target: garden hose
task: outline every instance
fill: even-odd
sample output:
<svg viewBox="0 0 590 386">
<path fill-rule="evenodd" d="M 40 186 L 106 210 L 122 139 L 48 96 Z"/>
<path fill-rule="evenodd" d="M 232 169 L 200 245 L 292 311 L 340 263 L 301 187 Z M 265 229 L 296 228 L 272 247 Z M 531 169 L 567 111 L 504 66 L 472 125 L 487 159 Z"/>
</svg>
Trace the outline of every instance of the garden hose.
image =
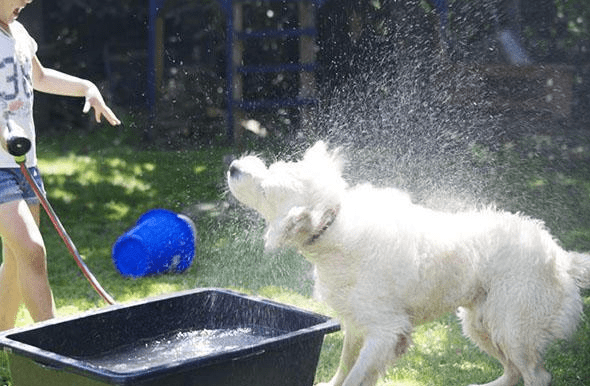
<svg viewBox="0 0 590 386">
<path fill-rule="evenodd" d="M 20 169 L 33 190 L 35 194 L 40 201 L 56 230 L 64 242 L 69 251 L 74 258 L 78 266 L 86 278 L 95 290 L 107 303 L 112 305 L 116 303 L 113 297 L 106 292 L 85 264 L 76 247 L 71 239 L 45 196 L 31 175 L 25 164 L 26 160 L 25 154 L 31 149 L 31 143 L 29 139 L 22 135 L 15 134 L 15 130 L 11 130 L 10 125 L 7 125 L 7 130 L 4 131 L 2 137 L 2 145 L 14 158 Z"/>
<path fill-rule="evenodd" d="M 115 301 L 113 297 L 107 293 L 87 267 L 74 244 L 48 201 L 32 177 L 29 171 L 25 165 L 25 156 L 15 157 L 15 161 L 19 164 L 21 170 L 27 181 L 31 186 L 36 194 L 54 226 L 56 230 L 66 245 L 69 251 L 74 258 L 78 266 L 86 278 L 99 295 L 109 304 L 115 304 Z"/>
</svg>

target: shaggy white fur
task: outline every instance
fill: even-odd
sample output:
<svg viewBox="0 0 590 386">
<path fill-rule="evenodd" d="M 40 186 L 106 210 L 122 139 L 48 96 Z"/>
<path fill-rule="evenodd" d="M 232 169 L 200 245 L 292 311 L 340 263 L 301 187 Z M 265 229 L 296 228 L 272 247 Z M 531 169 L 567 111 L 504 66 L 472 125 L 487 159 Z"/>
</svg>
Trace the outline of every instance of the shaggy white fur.
<svg viewBox="0 0 590 386">
<path fill-rule="evenodd" d="M 229 189 L 238 200 L 259 212 L 267 222 L 265 240 L 267 249 L 289 244 L 295 246 L 316 266 L 316 292 L 339 314 L 345 335 L 343 351 L 337 372 L 328 385 L 363 386 L 374 385 L 383 371 L 408 349 L 413 326 L 439 317 L 458 308 L 464 332 L 483 350 L 499 360 L 504 366 L 505 374 L 488 386 L 512 386 L 524 377 L 525 386 L 545 386 L 550 384 L 551 376 L 543 367 L 543 354 L 551 341 L 566 338 L 574 331 L 583 309 L 579 287 L 590 287 L 590 256 L 563 250 L 540 222 L 518 214 L 487 210 L 458 213 L 438 212 L 413 204 L 409 196 L 395 189 L 381 189 L 366 185 L 349 188 L 341 176 L 342 160 L 337 151 L 330 152 L 322 141 L 310 148 L 300 162 L 278 162 L 267 167 L 258 157 L 249 156 L 233 161 L 228 172 Z"/>
</svg>

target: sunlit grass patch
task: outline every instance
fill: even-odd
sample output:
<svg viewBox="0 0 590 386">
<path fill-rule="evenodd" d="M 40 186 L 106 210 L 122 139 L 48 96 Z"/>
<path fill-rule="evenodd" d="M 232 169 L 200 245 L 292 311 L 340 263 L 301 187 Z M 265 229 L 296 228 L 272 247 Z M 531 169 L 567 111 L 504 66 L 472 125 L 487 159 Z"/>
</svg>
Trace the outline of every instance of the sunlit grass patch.
<svg viewBox="0 0 590 386">
<path fill-rule="evenodd" d="M 312 298 L 312 266 L 293 250 L 265 253 L 262 238 L 264 224 L 261 219 L 232 206 L 215 207 L 215 203 L 224 200 L 226 165 L 221 161 L 229 149 L 207 149 L 185 152 L 138 151 L 124 148 L 89 149 L 80 154 L 55 146 L 40 144 L 40 166 L 51 203 L 89 267 L 106 290 L 122 303 L 134 302 L 162 294 L 198 287 L 220 287 L 232 289 L 333 316 L 332 310 Z M 507 201 L 498 204 L 545 219 L 562 243 L 572 249 L 590 251 L 590 183 L 587 163 L 576 164 L 570 169 L 559 169 L 550 161 L 533 154 L 522 158 L 513 147 L 507 146 L 503 155 L 483 148 L 478 153 L 484 163 L 491 159 L 506 168 L 498 170 L 498 189 L 508 190 Z M 436 321 L 417 327 L 413 335 L 414 344 L 395 366 L 390 367 L 377 385 L 433 386 L 464 385 L 491 382 L 502 373 L 498 362 L 484 354 L 461 333 L 460 325 L 453 314 Z M 184 273 L 133 279 L 120 277 L 112 262 L 111 248 L 116 239 L 134 224 L 140 215 L 153 208 L 164 208 L 179 212 L 186 211 L 202 203 L 213 210 L 191 214 L 197 225 L 198 240 L 194 264 Z M 106 306 L 86 281 L 47 218 L 43 215 L 42 228 L 48 252 L 50 282 L 55 296 L 58 316 L 67 317 Z M 586 316 L 572 341 L 556 342 L 547 355 L 547 367 L 554 375 L 553 386 L 587 386 L 590 378 L 590 325 Z M 327 382 L 336 372 L 342 346 L 343 332 L 326 335 L 316 376 L 318 382 Z M 17 326 L 33 323 L 24 308 L 19 314 Z M 0 380 L 7 379 L 5 361 L 0 353 Z M 586 291 L 585 314 L 589 316 L 590 298 Z"/>
</svg>

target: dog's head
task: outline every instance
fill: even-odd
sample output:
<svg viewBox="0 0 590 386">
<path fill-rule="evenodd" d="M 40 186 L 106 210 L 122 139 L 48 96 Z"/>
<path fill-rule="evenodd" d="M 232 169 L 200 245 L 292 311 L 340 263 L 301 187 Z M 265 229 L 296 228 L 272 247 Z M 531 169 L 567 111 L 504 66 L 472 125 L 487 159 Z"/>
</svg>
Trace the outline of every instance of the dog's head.
<svg viewBox="0 0 590 386">
<path fill-rule="evenodd" d="M 267 230 L 265 237 L 267 250 L 285 244 L 291 244 L 298 246 L 311 243 L 333 222 L 339 209 L 341 196 L 347 186 L 341 175 L 343 162 L 337 151 L 329 152 L 324 142 L 318 142 L 306 152 L 302 160 L 297 162 L 278 162 L 267 167 L 259 157 L 249 156 L 233 161 L 227 174 L 229 188 L 233 195 L 241 202 L 259 212 L 267 222 Z"/>
</svg>

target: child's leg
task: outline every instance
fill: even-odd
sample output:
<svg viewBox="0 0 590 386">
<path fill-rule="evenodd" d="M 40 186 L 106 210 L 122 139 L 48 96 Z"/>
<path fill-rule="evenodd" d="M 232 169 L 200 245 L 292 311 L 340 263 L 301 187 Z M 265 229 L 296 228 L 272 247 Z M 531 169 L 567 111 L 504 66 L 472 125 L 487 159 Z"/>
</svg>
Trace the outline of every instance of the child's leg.
<svg viewBox="0 0 590 386">
<path fill-rule="evenodd" d="M 53 298 L 48 280 L 45 248 L 41 234 L 38 227 L 39 219 L 39 204 L 28 206 L 24 200 L 17 200 L 0 205 L 0 233 L 2 237 L 4 248 L 11 251 L 5 255 L 0 281 L 0 313 L 4 314 L 4 306 L 7 305 L 7 313 L 13 313 L 15 300 L 7 298 L 6 293 L 17 297 L 19 292 L 33 320 L 40 321 L 54 317 L 54 309 Z M 8 314 L 5 318 L 13 318 L 5 322 L 14 324 L 14 316 Z M 16 280 L 14 275 L 16 271 Z"/>
<path fill-rule="evenodd" d="M 3 245 L 2 251 L 3 255 L 3 262 L 0 268 L 0 331 L 6 330 L 14 327 L 14 325 L 19 308 L 22 301 L 22 296 L 20 292 L 20 286 L 18 280 L 18 273 L 16 267 L 16 261 L 10 249 Z"/>
</svg>

